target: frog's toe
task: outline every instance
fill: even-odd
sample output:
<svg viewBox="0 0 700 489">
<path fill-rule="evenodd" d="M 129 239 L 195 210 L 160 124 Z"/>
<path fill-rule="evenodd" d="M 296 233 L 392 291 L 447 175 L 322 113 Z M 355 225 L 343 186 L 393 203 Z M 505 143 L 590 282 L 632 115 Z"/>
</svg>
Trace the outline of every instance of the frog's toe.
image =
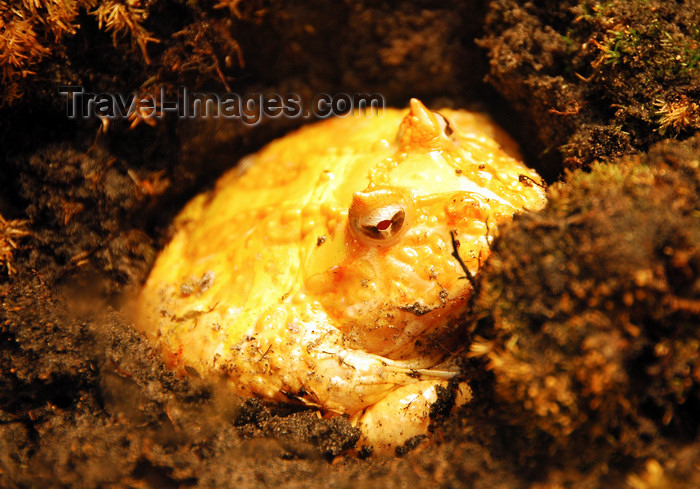
<svg viewBox="0 0 700 489">
<path fill-rule="evenodd" d="M 380 401 L 358 414 L 356 421 L 363 434 L 358 447 L 372 447 L 373 453 L 388 455 L 395 454 L 396 448 L 403 445 L 410 439 L 419 435 L 429 435 L 430 413 L 431 407 L 438 399 L 438 386 L 448 389 L 448 381 L 426 380 L 399 387 L 388 394 Z M 465 404 L 471 399 L 471 391 L 466 383 L 458 384 L 455 402 L 456 407 Z"/>
</svg>

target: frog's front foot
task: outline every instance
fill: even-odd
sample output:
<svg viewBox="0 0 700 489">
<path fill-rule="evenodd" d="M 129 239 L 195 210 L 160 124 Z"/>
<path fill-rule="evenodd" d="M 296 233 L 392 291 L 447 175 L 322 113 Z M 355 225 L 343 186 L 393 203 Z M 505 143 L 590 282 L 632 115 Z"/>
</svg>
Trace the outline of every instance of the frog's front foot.
<svg viewBox="0 0 700 489">
<path fill-rule="evenodd" d="M 449 381 L 441 380 L 424 380 L 412 384 L 400 386 L 388 394 L 382 400 L 358 413 L 351 420 L 362 430 L 362 436 L 357 446 L 371 448 L 374 454 L 389 455 L 395 454 L 397 448 L 402 446 L 410 439 L 420 435 L 428 435 L 429 431 L 431 406 L 438 401 L 441 386 L 445 392 L 455 388 L 454 407 L 460 407 L 471 400 L 471 389 L 465 381 L 454 386 L 449 386 Z"/>
</svg>

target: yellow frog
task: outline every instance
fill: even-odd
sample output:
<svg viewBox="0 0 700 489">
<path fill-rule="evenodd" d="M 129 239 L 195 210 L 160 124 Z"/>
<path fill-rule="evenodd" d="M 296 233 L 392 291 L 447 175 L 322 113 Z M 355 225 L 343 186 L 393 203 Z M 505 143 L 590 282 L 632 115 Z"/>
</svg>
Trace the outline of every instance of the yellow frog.
<svg viewBox="0 0 700 489">
<path fill-rule="evenodd" d="M 381 452 L 394 449 L 415 435 L 427 434 L 430 405 L 437 399 L 437 386 L 445 387 L 459 369 L 449 361 L 460 345 L 456 324 L 465 310 L 475 274 L 486 258 L 497 225 L 522 209 L 540 209 L 545 199 L 537 174 L 520 163 L 515 144 L 485 116 L 465 111 L 432 112 L 414 98 L 408 111 L 385 109 L 382 115 L 336 118 L 310 125 L 270 144 L 221 177 L 213 190 L 195 197 L 176 218 L 174 238 L 160 254 L 136 302 L 137 323 L 173 367 L 203 375 L 224 375 L 239 394 L 316 406 L 328 414 L 345 414 L 363 430 L 362 444 Z M 463 381 L 458 402 L 467 402 L 472 394 Z"/>
</svg>

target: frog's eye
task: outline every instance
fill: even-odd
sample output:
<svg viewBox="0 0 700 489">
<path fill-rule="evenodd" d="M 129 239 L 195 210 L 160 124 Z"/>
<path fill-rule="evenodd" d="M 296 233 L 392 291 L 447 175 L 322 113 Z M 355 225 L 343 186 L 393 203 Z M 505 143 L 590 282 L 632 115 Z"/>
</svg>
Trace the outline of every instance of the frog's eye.
<svg viewBox="0 0 700 489">
<path fill-rule="evenodd" d="M 454 133 L 454 129 L 452 125 L 448 119 L 443 115 L 437 111 L 433 111 L 433 113 L 437 119 L 443 134 L 447 137 L 451 137 Z"/>
<path fill-rule="evenodd" d="M 368 246 L 390 246 L 397 242 L 405 233 L 408 228 L 412 212 L 412 199 L 402 190 L 395 188 L 382 187 L 365 192 L 354 192 L 352 203 L 348 214 L 350 231 L 359 242 Z"/>
</svg>

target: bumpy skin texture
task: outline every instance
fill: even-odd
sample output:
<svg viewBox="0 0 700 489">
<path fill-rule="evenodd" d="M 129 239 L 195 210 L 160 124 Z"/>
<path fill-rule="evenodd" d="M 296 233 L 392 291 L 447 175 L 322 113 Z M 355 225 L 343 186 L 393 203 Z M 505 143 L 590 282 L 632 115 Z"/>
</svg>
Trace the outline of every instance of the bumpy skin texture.
<svg viewBox="0 0 700 489">
<path fill-rule="evenodd" d="M 518 161 L 514 144 L 483 116 L 463 111 L 431 112 L 414 98 L 409 112 L 387 108 L 383 115 L 337 118 L 312 125 L 274 142 L 223 176 L 212 191 L 194 198 L 177 217 L 175 236 L 159 257 L 136 303 L 137 323 L 177 369 L 225 374 L 238 393 L 317 406 L 326 412 L 349 415 L 363 430 L 365 444 L 380 450 L 394 447 L 428 430 L 429 406 L 437 397 L 436 386 L 445 386 L 458 370 L 444 360 L 457 350 L 455 321 L 464 311 L 472 287 L 454 253 L 453 236 L 470 275 L 476 274 L 488 251 L 488 244 L 497 224 L 523 208 L 540 208 L 544 199 L 538 176 Z M 465 382 L 457 399 L 468 400 L 471 394 Z"/>
</svg>

